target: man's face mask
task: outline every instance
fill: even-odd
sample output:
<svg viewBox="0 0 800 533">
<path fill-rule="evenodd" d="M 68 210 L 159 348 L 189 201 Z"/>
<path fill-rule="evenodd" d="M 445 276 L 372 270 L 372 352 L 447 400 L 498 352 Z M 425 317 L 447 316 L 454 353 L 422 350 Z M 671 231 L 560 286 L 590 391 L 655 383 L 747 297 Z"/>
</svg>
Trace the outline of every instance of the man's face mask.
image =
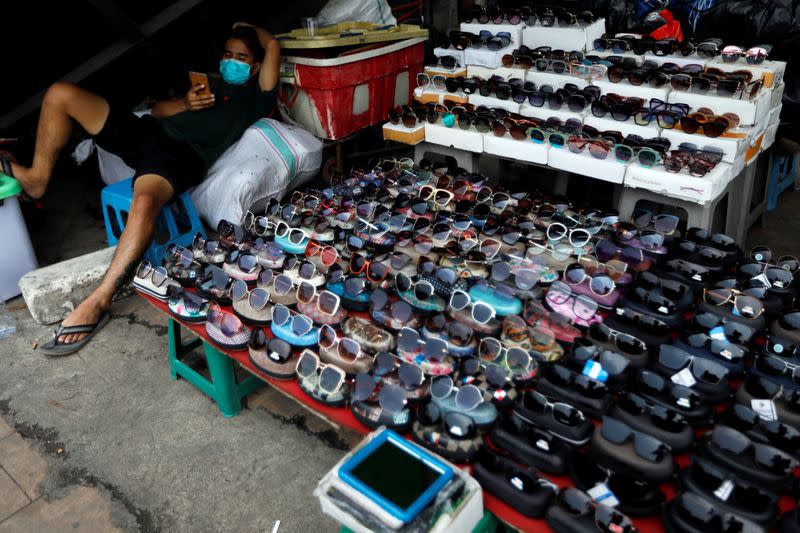
<svg viewBox="0 0 800 533">
<path fill-rule="evenodd" d="M 220 72 L 225 82 L 234 85 L 239 85 L 243 84 L 249 80 L 251 71 L 251 65 L 249 64 L 235 59 L 230 58 L 220 60 Z"/>
</svg>

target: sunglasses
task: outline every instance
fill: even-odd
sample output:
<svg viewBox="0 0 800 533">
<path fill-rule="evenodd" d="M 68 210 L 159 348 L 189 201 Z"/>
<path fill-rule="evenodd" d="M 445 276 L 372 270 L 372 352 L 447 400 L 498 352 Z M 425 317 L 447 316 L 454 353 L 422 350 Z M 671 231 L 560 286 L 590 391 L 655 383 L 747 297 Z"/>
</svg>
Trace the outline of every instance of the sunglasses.
<svg viewBox="0 0 800 533">
<path fill-rule="evenodd" d="M 445 431 L 451 436 L 458 440 L 469 439 L 473 438 L 478 432 L 477 427 L 473 419 L 469 416 L 463 413 L 452 411 L 445 413 L 443 417 L 440 409 L 434 402 L 428 402 L 418 411 L 418 416 L 421 423 L 426 426 L 443 426 Z"/>
<path fill-rule="evenodd" d="M 555 363 L 546 368 L 546 375 L 549 381 L 556 385 L 561 387 L 575 390 L 583 396 L 595 399 L 603 398 L 608 392 L 606 385 L 602 382 L 591 378 L 583 374 L 577 373 L 558 363 Z"/>
<path fill-rule="evenodd" d="M 640 457 L 651 462 L 659 462 L 671 452 L 671 448 L 659 440 L 647 434 L 635 430 L 621 421 L 607 416 L 603 416 L 600 430 L 602 436 L 611 442 L 618 445 L 624 445 L 628 440 L 633 440 L 633 447 L 636 454 Z"/>
<path fill-rule="evenodd" d="M 688 425 L 684 417 L 676 412 L 659 405 L 654 405 L 632 391 L 619 395 L 616 404 L 619 408 L 634 416 L 649 415 L 649 419 L 654 426 L 666 431 L 673 433 L 681 433 Z"/>
<path fill-rule="evenodd" d="M 483 392 L 476 386 L 471 384 L 463 385 L 459 387 L 455 386 L 453 380 L 450 376 L 436 376 L 431 380 L 430 391 L 431 397 L 438 400 L 444 400 L 448 398 L 455 392 L 455 396 L 454 400 L 456 408 L 460 411 L 467 412 L 474 410 L 484 402 Z"/>
<path fill-rule="evenodd" d="M 661 344 L 659 353 L 658 362 L 662 367 L 674 373 L 682 372 L 683 379 L 692 385 L 698 381 L 712 385 L 716 385 L 726 380 L 728 376 L 727 368 L 720 364 L 705 358 L 699 357 L 695 357 L 674 346 Z M 689 369 L 689 373 L 683 372 L 685 369 Z M 678 382 L 675 378 L 673 382 Z"/>
<path fill-rule="evenodd" d="M 755 329 L 740 322 L 721 317 L 713 313 L 706 312 L 695 314 L 693 318 L 693 325 L 707 331 L 710 336 L 715 339 L 727 340 L 737 344 L 745 345 L 751 342 L 756 333 Z"/>
<path fill-rule="evenodd" d="M 299 336 L 304 336 L 313 330 L 313 322 L 309 317 L 291 310 L 283 304 L 277 304 L 273 307 L 272 316 L 272 324 L 279 327 L 291 322 L 291 330 L 294 335 Z"/>
<path fill-rule="evenodd" d="M 754 430 L 758 433 L 766 436 L 768 444 L 794 454 L 800 444 L 800 431 L 793 427 L 775 420 L 769 420 L 761 417 L 758 412 L 744 405 L 736 403 L 732 405 L 722 416 L 722 423 L 741 432 L 746 433 Z"/>
<path fill-rule="evenodd" d="M 725 426 L 715 426 L 711 433 L 710 441 L 713 446 L 722 451 L 737 457 L 748 457 L 754 461 L 756 465 L 774 474 L 788 476 L 797 464 L 796 460 L 787 454 L 773 447 L 751 441 L 746 435 L 732 428 Z"/>
<path fill-rule="evenodd" d="M 413 310 L 411 306 L 403 300 L 398 300 L 389 304 L 389 296 L 382 289 L 375 289 L 370 296 L 370 309 L 372 313 L 381 312 L 387 309 L 392 319 L 401 324 L 408 322 L 411 318 L 413 314 Z"/>
<path fill-rule="evenodd" d="M 350 257 L 349 267 L 350 273 L 358 275 L 364 273 L 371 282 L 379 284 L 385 280 L 389 273 L 388 267 L 384 263 L 369 261 L 365 257 L 359 253 L 355 253 Z"/>
<path fill-rule="evenodd" d="M 255 310 L 259 311 L 263 310 L 269 300 L 270 296 L 269 291 L 263 288 L 256 288 L 249 291 L 247 284 L 241 280 L 234 280 L 234 281 L 231 287 L 231 299 L 234 301 L 242 301 L 247 297 L 248 304 Z"/>
<path fill-rule="evenodd" d="M 761 372 L 771 377 L 780 377 L 787 373 L 795 385 L 800 386 L 800 365 L 794 364 L 784 360 L 777 356 L 766 354 L 760 354 L 755 361 L 755 368 Z"/>
<path fill-rule="evenodd" d="M 695 348 L 700 348 L 708 350 L 713 354 L 733 363 L 737 363 L 742 362 L 745 356 L 749 352 L 740 346 L 731 342 L 725 338 L 714 338 L 702 332 L 700 333 L 686 334 L 681 338 L 685 343 Z M 718 335 L 720 331 L 715 331 L 713 334 Z"/>
<path fill-rule="evenodd" d="M 245 335 L 249 338 L 250 334 L 250 330 L 241 322 L 239 318 L 234 315 L 223 310 L 218 303 L 212 301 L 209 305 L 207 316 L 207 321 L 217 326 L 222 333 L 228 340 L 235 341 L 241 340 Z M 209 330 L 209 334 L 213 333 Z"/>
<path fill-rule="evenodd" d="M 263 328 L 257 328 L 252 331 L 249 343 L 249 347 L 255 350 L 265 350 L 269 358 L 281 364 L 285 363 L 292 357 L 292 350 L 290 345 L 286 342 L 278 338 L 268 338 Z"/>
<path fill-rule="evenodd" d="M 177 308 L 182 305 L 186 312 L 193 314 L 198 313 L 202 310 L 201 309 L 209 304 L 207 300 L 196 294 L 187 291 L 181 287 L 170 286 L 168 289 L 168 303 L 170 307 L 175 307 Z"/>
<path fill-rule="evenodd" d="M 578 517 L 593 515 L 594 522 L 599 531 L 606 533 L 633 533 L 637 531 L 630 518 L 608 505 L 594 501 L 589 495 L 577 489 L 571 487 L 567 487 L 560 490 L 556 498 L 557 505 L 563 510 L 573 516 Z"/>
<path fill-rule="evenodd" d="M 531 357 L 528 351 L 517 347 L 507 348 L 498 340 L 492 337 L 485 337 L 480 340 L 478 347 L 478 356 L 481 361 L 485 363 L 492 363 L 502 365 L 516 375 L 526 375 L 530 373 L 532 367 L 536 367 L 537 363 Z"/>
<path fill-rule="evenodd" d="M 310 378 L 319 372 L 319 386 L 322 391 L 330 395 L 336 394 L 341 389 L 345 382 L 346 378 L 345 372 L 340 368 L 334 365 L 321 363 L 318 355 L 310 350 L 306 349 L 301 354 L 298 360 L 296 368 L 296 373 L 304 379 Z"/>
<path fill-rule="evenodd" d="M 598 309 L 598 304 L 592 299 L 587 296 L 574 294 L 570 286 L 561 281 L 555 281 L 550 285 L 545 296 L 546 301 L 552 306 L 554 305 L 562 307 L 566 305 L 572 300 L 571 312 L 578 318 L 587 321 L 591 320 L 596 314 Z M 563 312 L 559 309 L 556 310 Z"/>
<path fill-rule="evenodd" d="M 433 337 L 422 340 L 419 334 L 416 330 L 407 327 L 403 327 L 398 334 L 397 339 L 398 349 L 405 352 L 414 353 L 418 351 L 421 345 L 424 346 L 423 352 L 423 356 L 427 359 L 440 362 L 448 355 L 448 347 L 447 343 L 441 339 Z"/>
<path fill-rule="evenodd" d="M 259 266 L 257 258 L 254 254 L 246 252 L 240 252 L 237 248 L 232 248 L 227 253 L 225 259 L 225 263 L 230 264 L 236 264 L 240 270 L 246 273 L 251 273 L 260 267 Z"/>
<path fill-rule="evenodd" d="M 669 403 L 684 409 L 693 409 L 699 405 L 701 401 L 701 397 L 694 391 L 688 387 L 674 383 L 649 370 L 644 370 L 640 372 L 637 382 L 639 390 L 643 394 L 662 399 L 665 403 Z"/>
<path fill-rule="evenodd" d="M 150 278 L 150 279 L 154 286 L 159 287 L 165 282 L 168 277 L 167 270 L 163 267 L 153 267 L 151 263 L 147 260 L 143 260 L 139 264 L 136 271 L 136 276 L 142 279 Z"/>
<path fill-rule="evenodd" d="M 596 363 L 600 364 L 602 371 L 595 379 L 606 382 L 609 376 L 620 376 L 629 368 L 630 362 L 627 358 L 613 351 L 605 349 L 584 338 L 576 338 L 573 344 L 572 355 L 577 368 L 582 369 L 594 378 L 594 375 L 590 373 Z"/>
<path fill-rule="evenodd" d="M 589 279 L 589 288 L 592 293 L 601 297 L 610 295 L 615 290 L 616 286 L 612 278 L 606 274 L 600 273 L 589 275 L 583 265 L 579 263 L 572 263 L 565 268 L 563 275 L 563 281 L 569 285 L 574 286 L 582 284 L 585 280 Z"/>
<path fill-rule="evenodd" d="M 297 301 L 304 304 L 312 304 L 316 298 L 318 312 L 328 316 L 335 316 L 340 307 L 340 300 L 339 296 L 327 290 L 317 292 L 317 288 L 313 285 L 305 281 L 301 281 L 297 288 L 296 297 Z"/>
<path fill-rule="evenodd" d="M 470 306 L 471 319 L 480 324 L 487 324 L 496 316 L 496 312 L 494 308 L 483 302 L 473 302 L 469 294 L 462 290 L 454 290 L 451 295 L 448 306 L 458 312 Z"/>
<path fill-rule="evenodd" d="M 408 402 L 406 395 L 406 389 L 401 386 L 387 382 L 377 377 L 367 373 L 358 373 L 354 379 L 352 398 L 355 401 L 359 401 L 363 402 L 373 400 L 377 397 L 378 405 L 386 412 L 392 414 L 400 413 L 404 409 Z"/>
<path fill-rule="evenodd" d="M 408 291 L 412 289 L 416 298 L 419 300 L 426 300 L 432 297 L 435 293 L 435 289 L 432 283 L 426 280 L 411 281 L 413 280 L 403 272 L 398 272 L 394 280 L 396 290 L 400 293 Z"/>
<path fill-rule="evenodd" d="M 647 352 L 647 348 L 644 342 L 628 334 L 616 331 L 601 323 L 594 323 L 589 326 L 588 335 L 591 340 L 601 343 L 612 343 L 615 348 L 621 352 L 632 355 L 639 355 Z"/>
<path fill-rule="evenodd" d="M 722 287 L 717 287 L 703 290 L 703 299 L 705 303 L 718 307 L 733 302 L 733 306 L 737 313 L 744 318 L 753 319 L 757 318 L 764 313 L 764 305 L 759 299 L 732 288 Z"/>
</svg>

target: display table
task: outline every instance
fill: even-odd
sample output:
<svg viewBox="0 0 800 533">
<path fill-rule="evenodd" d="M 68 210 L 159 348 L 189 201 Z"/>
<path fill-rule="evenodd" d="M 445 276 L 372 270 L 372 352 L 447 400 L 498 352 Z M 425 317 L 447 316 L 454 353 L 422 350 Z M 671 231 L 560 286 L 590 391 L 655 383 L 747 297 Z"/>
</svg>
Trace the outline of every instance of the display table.
<svg viewBox="0 0 800 533">
<path fill-rule="evenodd" d="M 267 384 L 290 396 L 307 408 L 320 414 L 332 422 L 365 435 L 373 430 L 362 424 L 355 418 L 350 409 L 345 407 L 333 408 L 319 402 L 304 393 L 295 380 L 283 381 L 268 377 L 251 364 L 247 350 L 229 351 L 216 347 L 206 333 L 204 324 L 192 324 L 183 322 L 173 317 L 166 304 L 141 293 L 137 294 L 165 314 L 168 320 L 168 331 L 170 370 L 172 379 L 185 378 L 218 403 L 223 416 L 235 416 L 241 409 L 241 400 L 260 386 Z M 485 508 L 507 524 L 523 531 L 545 531 L 549 530 L 543 519 L 533 519 L 522 515 L 485 491 L 483 495 Z M 184 355 L 202 346 L 209 368 L 210 380 L 181 361 Z M 656 533 L 664 530 L 659 519 L 654 516 L 633 520 L 642 533 Z M 573 485 L 569 477 L 544 475 L 560 487 Z M 237 380 L 234 363 L 237 363 L 252 375 L 243 380 Z M 181 335 L 181 326 L 199 337 L 188 342 L 183 342 Z M 663 490 L 670 499 L 675 493 L 673 485 L 664 485 Z M 462 467 L 469 470 L 469 464 Z"/>
</svg>

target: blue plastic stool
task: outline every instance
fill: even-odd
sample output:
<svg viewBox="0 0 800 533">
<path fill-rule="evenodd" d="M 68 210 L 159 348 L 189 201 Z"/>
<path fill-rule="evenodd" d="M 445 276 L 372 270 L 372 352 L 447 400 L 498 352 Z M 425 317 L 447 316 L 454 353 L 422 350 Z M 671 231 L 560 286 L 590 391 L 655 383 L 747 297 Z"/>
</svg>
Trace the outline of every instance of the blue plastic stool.
<svg viewBox="0 0 800 533">
<path fill-rule="evenodd" d="M 780 154 L 773 150 L 773 157 L 768 180 L 767 207 L 767 211 L 771 211 L 776 208 L 779 195 L 787 189 L 795 185 L 798 169 L 798 161 L 800 157 L 796 151 L 790 154 Z"/>
<path fill-rule="evenodd" d="M 156 229 L 153 241 L 143 257 L 155 265 L 161 265 L 167 246 L 174 243 L 188 248 L 199 231 L 205 238 L 206 232 L 194 207 L 189 192 L 184 192 L 162 209 L 156 223 Z M 126 224 L 133 192 L 131 178 L 104 187 L 101 193 L 101 202 L 109 247 L 117 244 Z"/>
</svg>

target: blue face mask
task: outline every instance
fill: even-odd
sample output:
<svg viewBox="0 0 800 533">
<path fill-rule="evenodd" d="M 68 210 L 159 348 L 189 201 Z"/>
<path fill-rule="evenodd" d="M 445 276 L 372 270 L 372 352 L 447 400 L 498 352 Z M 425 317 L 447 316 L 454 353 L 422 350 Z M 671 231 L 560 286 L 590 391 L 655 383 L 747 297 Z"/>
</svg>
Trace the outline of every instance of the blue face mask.
<svg viewBox="0 0 800 533">
<path fill-rule="evenodd" d="M 239 85 L 243 84 L 249 80 L 250 76 L 251 65 L 234 59 L 224 59 L 220 61 L 220 72 L 225 82 L 234 85 Z"/>
</svg>

